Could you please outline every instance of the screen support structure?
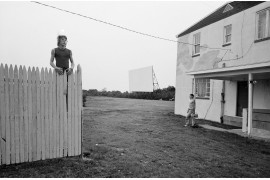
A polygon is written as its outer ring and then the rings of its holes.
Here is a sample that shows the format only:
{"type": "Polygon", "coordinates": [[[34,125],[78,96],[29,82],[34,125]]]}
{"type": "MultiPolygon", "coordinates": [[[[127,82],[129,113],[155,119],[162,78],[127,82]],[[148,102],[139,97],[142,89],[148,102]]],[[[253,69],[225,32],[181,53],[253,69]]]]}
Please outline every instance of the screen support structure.
{"type": "Polygon", "coordinates": [[[160,89],[157,79],[153,68],[153,90],[157,90],[160,89]]]}

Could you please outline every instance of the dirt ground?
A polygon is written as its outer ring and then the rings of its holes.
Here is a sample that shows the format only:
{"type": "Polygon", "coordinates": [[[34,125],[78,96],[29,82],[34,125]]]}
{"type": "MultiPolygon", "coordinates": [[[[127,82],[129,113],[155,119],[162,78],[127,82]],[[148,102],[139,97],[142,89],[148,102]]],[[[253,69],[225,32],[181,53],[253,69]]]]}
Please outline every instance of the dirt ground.
{"type": "MultiPolygon", "coordinates": [[[[83,119],[83,146],[84,158],[76,157],[55,159],[15,165],[4,166],[0,166],[0,177],[100,177],[128,178],[141,177],[165,177],[170,178],[193,177],[202,177],[206,178],[215,177],[266,177],[270,178],[270,143],[268,142],[250,139],[233,134],[200,128],[183,127],[184,123],[184,117],[174,115],[174,102],[168,101],[157,101],[99,97],[87,97],[86,107],[84,108],[83,119]]],[[[207,121],[197,120],[198,124],[212,123],[207,121]]],[[[229,128],[229,126],[223,126],[219,124],[213,123],[220,127],[229,128]]]]}

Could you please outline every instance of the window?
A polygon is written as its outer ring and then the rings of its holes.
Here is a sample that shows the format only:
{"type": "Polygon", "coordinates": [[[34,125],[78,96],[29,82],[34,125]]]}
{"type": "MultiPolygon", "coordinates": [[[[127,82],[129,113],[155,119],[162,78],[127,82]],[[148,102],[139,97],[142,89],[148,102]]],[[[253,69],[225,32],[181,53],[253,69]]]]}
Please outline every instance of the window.
{"type": "Polygon", "coordinates": [[[227,12],[233,9],[233,7],[229,4],[228,3],[223,12],[223,13],[227,12]]]}
{"type": "Polygon", "coordinates": [[[194,34],[193,37],[193,45],[194,43],[193,50],[193,55],[196,55],[200,53],[200,33],[196,33],[198,34],[194,34]]]}
{"type": "Polygon", "coordinates": [[[231,43],[231,38],[232,34],[231,36],[232,29],[232,25],[228,25],[224,27],[224,44],[228,44],[231,43]]]}
{"type": "Polygon", "coordinates": [[[270,8],[266,9],[265,9],[261,11],[257,12],[256,23],[256,39],[258,40],[263,39],[269,37],[270,37],[270,18],[269,16],[270,12],[270,8]]]}
{"type": "Polygon", "coordinates": [[[210,79],[195,79],[195,94],[196,98],[209,98],[210,96],[210,79]]]}

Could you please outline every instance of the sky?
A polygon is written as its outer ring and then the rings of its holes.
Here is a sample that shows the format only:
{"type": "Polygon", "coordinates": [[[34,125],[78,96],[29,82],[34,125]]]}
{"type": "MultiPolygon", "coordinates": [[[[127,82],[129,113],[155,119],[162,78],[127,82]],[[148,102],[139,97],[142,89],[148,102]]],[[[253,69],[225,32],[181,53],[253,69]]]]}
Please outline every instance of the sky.
{"type": "MultiPolygon", "coordinates": [[[[68,41],[67,48],[72,50],[74,62],[76,66],[80,64],[82,68],[82,88],[86,90],[91,89],[103,90],[105,87],[107,91],[119,90],[120,92],[129,91],[129,71],[135,69],[152,66],[161,89],[170,86],[175,86],[176,76],[177,43],[153,38],[135,33],[79,16],[61,11],[34,3],[29,1],[0,1],[0,63],[11,65],[23,65],[27,67],[45,67],[50,68],[50,54],[52,49],[57,47],[57,33],[63,28],[68,36],[68,41]]],[[[123,27],[147,34],[173,40],[177,40],[176,35],[180,33],[206,16],[218,8],[226,2],[224,1],[75,1],[39,1],[42,3],[53,6],[123,27]]]]}

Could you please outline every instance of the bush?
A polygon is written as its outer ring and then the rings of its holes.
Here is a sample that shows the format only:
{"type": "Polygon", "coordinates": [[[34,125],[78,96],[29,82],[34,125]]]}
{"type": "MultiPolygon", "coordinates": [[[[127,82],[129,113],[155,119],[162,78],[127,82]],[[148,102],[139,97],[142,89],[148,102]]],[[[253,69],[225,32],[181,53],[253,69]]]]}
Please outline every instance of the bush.
{"type": "Polygon", "coordinates": [[[159,100],[174,100],[175,94],[175,87],[173,86],[169,86],[166,88],[155,90],[152,92],[133,92],[129,93],[128,91],[121,93],[123,92],[117,91],[107,91],[105,87],[102,91],[99,91],[96,89],[83,90],[83,104],[84,104],[86,100],[86,96],[105,96],[110,97],[127,98],[140,99],[159,100]]]}

